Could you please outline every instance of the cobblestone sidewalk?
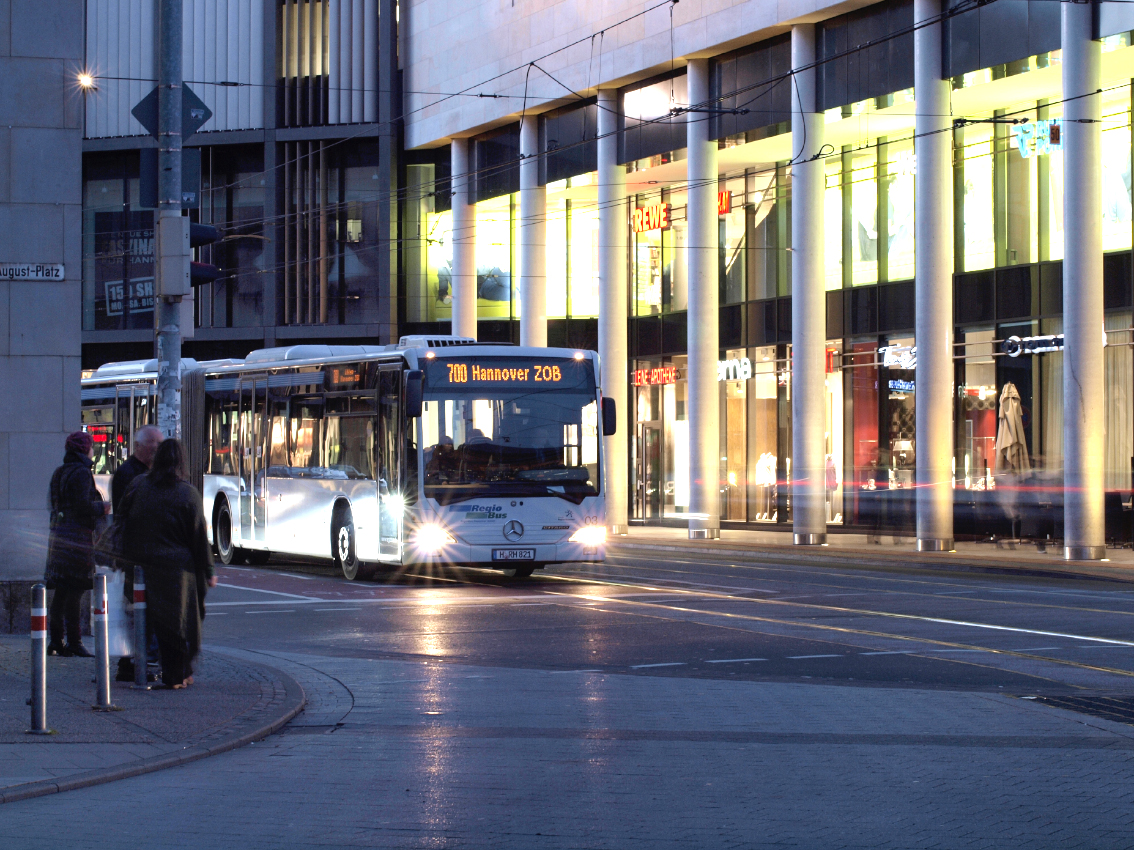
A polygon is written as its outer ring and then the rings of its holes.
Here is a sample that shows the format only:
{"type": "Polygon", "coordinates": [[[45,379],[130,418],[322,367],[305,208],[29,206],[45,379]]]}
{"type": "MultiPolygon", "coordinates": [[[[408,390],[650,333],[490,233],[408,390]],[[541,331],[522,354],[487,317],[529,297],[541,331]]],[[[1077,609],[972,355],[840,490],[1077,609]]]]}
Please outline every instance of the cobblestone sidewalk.
{"type": "Polygon", "coordinates": [[[95,699],[95,659],[55,658],[48,659],[47,721],[55,735],[35,736],[25,733],[29,725],[29,638],[0,636],[0,803],[131,776],[205,757],[261,738],[283,726],[303,708],[303,690],[290,676],[268,667],[206,651],[199,659],[193,687],[177,691],[136,691],[127,683],[112,683],[112,701],[121,711],[97,712],[90,708],[95,699]]]}

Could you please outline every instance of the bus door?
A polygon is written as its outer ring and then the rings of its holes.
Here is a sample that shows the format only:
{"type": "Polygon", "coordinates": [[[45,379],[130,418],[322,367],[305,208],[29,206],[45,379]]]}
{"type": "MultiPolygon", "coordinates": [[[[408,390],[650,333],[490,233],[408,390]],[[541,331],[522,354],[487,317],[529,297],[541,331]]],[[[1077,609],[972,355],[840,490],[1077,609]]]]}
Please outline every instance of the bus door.
{"type": "Polygon", "coordinates": [[[378,427],[375,449],[379,499],[379,555],[384,558],[401,558],[402,523],[405,503],[402,469],[403,460],[402,409],[401,397],[402,385],[402,367],[400,363],[380,366],[378,376],[378,427]]]}
{"type": "Polygon", "coordinates": [[[240,479],[240,527],[242,540],[265,541],[265,532],[267,485],[266,474],[267,452],[267,426],[265,414],[267,387],[267,377],[241,378],[239,391],[240,455],[239,475],[240,479]]]}
{"type": "Polygon", "coordinates": [[[115,443],[114,449],[107,449],[114,452],[118,465],[133,453],[136,415],[139,409],[144,410],[143,406],[148,400],[149,386],[142,384],[126,384],[116,386],[115,443]]]}

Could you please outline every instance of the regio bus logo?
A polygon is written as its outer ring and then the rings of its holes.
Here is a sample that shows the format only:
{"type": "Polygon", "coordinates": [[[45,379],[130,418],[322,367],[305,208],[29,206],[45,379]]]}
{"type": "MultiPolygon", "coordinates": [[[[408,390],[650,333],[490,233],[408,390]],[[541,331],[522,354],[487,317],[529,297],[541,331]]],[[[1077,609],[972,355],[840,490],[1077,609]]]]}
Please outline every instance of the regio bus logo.
{"type": "Polygon", "coordinates": [[[523,525],[518,520],[509,520],[503,527],[503,536],[510,541],[517,541],[522,538],[524,531],[523,525]]]}

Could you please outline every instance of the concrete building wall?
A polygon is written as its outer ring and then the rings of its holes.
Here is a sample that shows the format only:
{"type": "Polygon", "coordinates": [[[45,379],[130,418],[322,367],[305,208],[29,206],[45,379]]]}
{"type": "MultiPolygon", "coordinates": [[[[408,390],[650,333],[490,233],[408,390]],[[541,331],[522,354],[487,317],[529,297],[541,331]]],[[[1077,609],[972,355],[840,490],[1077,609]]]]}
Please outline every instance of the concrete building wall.
{"type": "Polygon", "coordinates": [[[83,57],[83,0],[0,0],[0,185],[0,263],[63,263],[66,277],[58,282],[0,280],[0,457],[0,580],[42,575],[47,539],[47,485],[53,468],[61,461],[64,436],[79,427],[81,264],[81,178],[82,100],[75,79],[83,57]]]}
{"type": "Polygon", "coordinates": [[[681,67],[687,58],[712,55],[786,31],[791,23],[820,20],[869,3],[865,0],[837,3],[821,0],[685,0],[675,5],[616,0],[597,4],[566,0],[495,0],[472,4],[451,0],[409,0],[401,5],[405,77],[406,148],[427,147],[454,135],[480,131],[522,112],[526,92],[527,108],[542,112],[547,105],[575,98],[569,92],[591,92],[599,85],[617,85],[669,69],[672,61],[681,67]],[[441,94],[466,92],[505,95],[501,98],[453,97],[441,99],[441,94]],[[548,74],[526,67],[536,61],[548,74]]]}

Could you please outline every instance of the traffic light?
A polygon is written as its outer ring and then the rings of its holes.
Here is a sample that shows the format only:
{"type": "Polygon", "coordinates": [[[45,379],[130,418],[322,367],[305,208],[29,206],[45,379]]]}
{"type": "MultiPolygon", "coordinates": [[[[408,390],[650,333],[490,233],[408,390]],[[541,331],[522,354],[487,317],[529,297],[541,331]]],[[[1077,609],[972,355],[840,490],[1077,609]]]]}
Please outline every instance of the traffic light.
{"type": "MultiPolygon", "coordinates": [[[[198,248],[218,242],[220,236],[220,230],[213,225],[194,223],[190,224],[190,248],[198,248]]],[[[192,286],[198,286],[202,284],[212,282],[222,275],[221,271],[216,265],[196,261],[192,261],[190,265],[190,277],[192,286]]]]}

